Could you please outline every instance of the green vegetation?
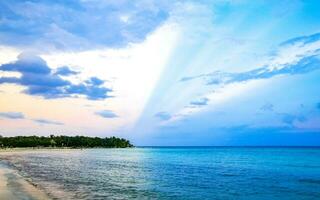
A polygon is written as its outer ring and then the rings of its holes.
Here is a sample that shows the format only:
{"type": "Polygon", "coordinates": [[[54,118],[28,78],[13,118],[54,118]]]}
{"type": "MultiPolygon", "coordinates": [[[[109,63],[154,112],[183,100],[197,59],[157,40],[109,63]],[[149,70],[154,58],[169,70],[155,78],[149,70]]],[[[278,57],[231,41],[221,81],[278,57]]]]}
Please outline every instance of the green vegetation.
{"type": "Polygon", "coordinates": [[[50,135],[49,137],[37,136],[24,136],[8,137],[4,137],[0,136],[0,148],[4,148],[27,147],[46,147],[67,148],[65,147],[72,148],[96,148],[94,147],[101,148],[121,148],[134,147],[128,140],[121,138],[111,137],[101,138],[97,137],[75,136],[58,136],[50,135]]]}

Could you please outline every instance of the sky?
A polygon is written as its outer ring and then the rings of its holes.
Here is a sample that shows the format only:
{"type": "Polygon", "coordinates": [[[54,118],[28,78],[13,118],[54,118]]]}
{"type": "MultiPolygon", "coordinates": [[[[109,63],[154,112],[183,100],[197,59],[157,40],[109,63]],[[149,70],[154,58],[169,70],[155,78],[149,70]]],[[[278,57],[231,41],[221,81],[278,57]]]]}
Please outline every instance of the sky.
{"type": "Polygon", "coordinates": [[[6,136],[27,135],[81,135],[105,137],[114,136],[127,138],[135,145],[152,146],[271,145],[320,146],[320,0],[259,0],[255,1],[245,0],[138,0],[12,0],[0,2],[0,135],[6,136]]]}

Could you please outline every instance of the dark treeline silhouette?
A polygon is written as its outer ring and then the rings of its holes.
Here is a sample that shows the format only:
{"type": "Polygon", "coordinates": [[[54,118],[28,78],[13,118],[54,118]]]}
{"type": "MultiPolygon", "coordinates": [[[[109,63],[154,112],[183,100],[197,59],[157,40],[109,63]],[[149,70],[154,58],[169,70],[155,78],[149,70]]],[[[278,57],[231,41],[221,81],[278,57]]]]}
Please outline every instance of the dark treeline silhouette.
{"type": "Polygon", "coordinates": [[[62,148],[66,147],[73,148],[92,148],[96,147],[103,148],[119,148],[134,147],[128,140],[121,138],[111,137],[101,138],[97,137],[75,136],[57,136],[51,135],[48,137],[40,136],[24,136],[8,137],[4,137],[0,136],[0,148],[4,148],[27,147],[51,147],[62,148]]]}

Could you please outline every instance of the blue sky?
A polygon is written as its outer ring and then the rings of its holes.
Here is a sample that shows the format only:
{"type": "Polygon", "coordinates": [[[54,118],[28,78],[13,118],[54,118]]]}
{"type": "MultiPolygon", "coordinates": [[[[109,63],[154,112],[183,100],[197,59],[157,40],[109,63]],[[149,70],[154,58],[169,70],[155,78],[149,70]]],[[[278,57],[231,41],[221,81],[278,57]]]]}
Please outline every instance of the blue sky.
{"type": "Polygon", "coordinates": [[[58,134],[104,136],[114,135],[128,138],[138,145],[320,145],[320,48],[320,2],[308,0],[272,1],[220,0],[212,1],[125,1],[84,0],[56,1],[0,1],[0,115],[1,135],[37,134],[42,135],[58,134]]]}

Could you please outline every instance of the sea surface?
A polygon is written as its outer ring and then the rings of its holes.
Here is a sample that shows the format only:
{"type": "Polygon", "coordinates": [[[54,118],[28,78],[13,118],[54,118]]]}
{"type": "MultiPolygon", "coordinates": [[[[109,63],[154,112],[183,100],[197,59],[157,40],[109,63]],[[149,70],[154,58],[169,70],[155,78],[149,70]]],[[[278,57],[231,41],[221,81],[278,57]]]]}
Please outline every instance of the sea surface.
{"type": "Polygon", "coordinates": [[[6,162],[26,178],[30,179],[51,196],[57,199],[179,199],[187,200],[192,199],[210,199],[214,200],[243,199],[249,200],[254,199],[263,199],[268,200],[272,199],[291,200],[297,199],[306,200],[311,199],[320,200],[320,148],[262,148],[206,147],[198,148],[143,148],[121,149],[93,149],[62,151],[46,151],[9,155],[0,155],[1,162],[6,162]]]}

